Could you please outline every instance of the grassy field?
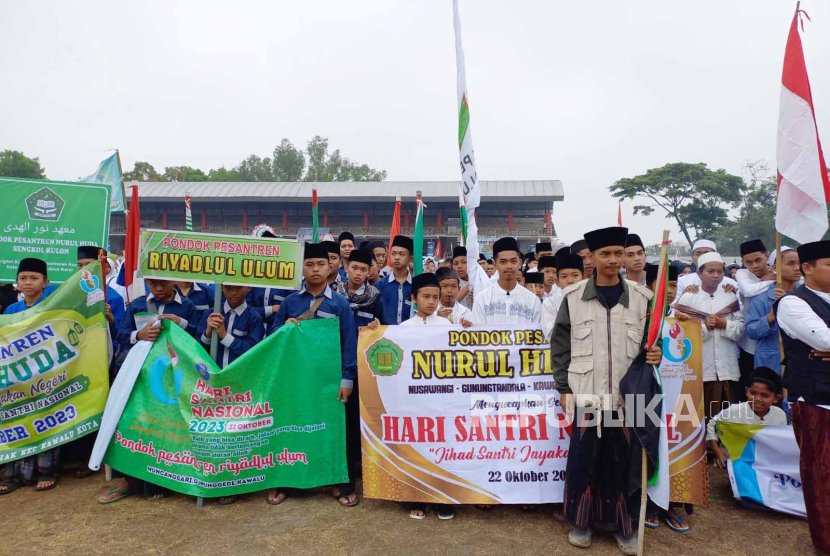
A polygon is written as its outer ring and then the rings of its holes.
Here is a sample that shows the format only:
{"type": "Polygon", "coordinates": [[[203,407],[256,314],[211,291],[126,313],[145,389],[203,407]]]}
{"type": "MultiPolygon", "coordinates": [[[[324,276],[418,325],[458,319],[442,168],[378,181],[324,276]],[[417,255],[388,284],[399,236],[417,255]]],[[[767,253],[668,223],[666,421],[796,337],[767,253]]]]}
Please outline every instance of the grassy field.
{"type": "MultiPolygon", "coordinates": [[[[222,507],[211,501],[198,511],[192,498],[177,495],[154,503],[133,497],[109,506],[97,505],[97,496],[107,488],[102,473],[81,481],[65,474],[56,490],[40,493],[25,488],[0,498],[0,510],[4,523],[0,553],[4,555],[73,556],[125,554],[150,555],[259,555],[268,553],[346,555],[426,554],[491,555],[531,554],[548,556],[563,555],[620,555],[611,537],[597,534],[589,551],[573,548],[567,542],[567,527],[551,519],[549,506],[541,506],[529,513],[507,505],[485,514],[470,507],[460,507],[453,521],[439,521],[433,512],[423,521],[412,520],[399,505],[387,501],[363,500],[357,508],[340,508],[326,489],[316,489],[276,507],[266,505],[263,494],[244,495],[236,504],[222,507]]],[[[646,554],[678,556],[728,556],[788,553],[797,554],[813,553],[806,522],[779,514],[745,509],[735,504],[724,473],[713,469],[710,474],[710,507],[698,508],[691,520],[691,533],[675,534],[666,527],[646,532],[646,554]]]]}

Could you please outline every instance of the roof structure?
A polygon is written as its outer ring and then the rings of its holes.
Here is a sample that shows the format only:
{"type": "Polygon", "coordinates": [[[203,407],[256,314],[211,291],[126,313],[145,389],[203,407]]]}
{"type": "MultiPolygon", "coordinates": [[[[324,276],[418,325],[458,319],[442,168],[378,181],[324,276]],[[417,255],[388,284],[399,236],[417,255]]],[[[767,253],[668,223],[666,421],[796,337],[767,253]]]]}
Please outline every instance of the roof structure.
{"type": "MultiPolygon", "coordinates": [[[[403,201],[414,201],[419,190],[426,202],[458,200],[460,181],[393,181],[371,182],[140,182],[125,182],[125,186],[138,185],[141,201],[165,201],[183,198],[187,192],[195,202],[221,202],[231,199],[252,201],[270,199],[277,199],[283,202],[307,202],[311,199],[313,187],[317,189],[320,200],[326,202],[394,201],[396,197],[401,197],[403,201]]],[[[512,201],[517,202],[531,200],[564,201],[564,192],[562,182],[558,180],[531,180],[527,181],[481,181],[482,200],[512,201]]]]}

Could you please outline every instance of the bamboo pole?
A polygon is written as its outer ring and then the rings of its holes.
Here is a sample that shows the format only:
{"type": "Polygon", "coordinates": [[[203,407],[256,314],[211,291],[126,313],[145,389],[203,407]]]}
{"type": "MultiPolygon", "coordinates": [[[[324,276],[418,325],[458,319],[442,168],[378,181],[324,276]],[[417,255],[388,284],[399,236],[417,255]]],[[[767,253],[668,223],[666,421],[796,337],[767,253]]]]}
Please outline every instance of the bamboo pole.
{"type": "MultiPolygon", "coordinates": [[[[648,460],[646,451],[643,447],[641,456],[642,460],[641,464],[642,468],[641,473],[641,494],[640,501],[641,505],[639,515],[638,531],[637,535],[638,541],[638,545],[637,552],[638,556],[643,556],[646,511],[648,500],[647,488],[648,484],[648,460]]],[[[664,229],[659,262],[658,277],[665,276],[667,259],[669,237],[670,232],[664,229]]],[[[655,319],[658,315],[652,314],[651,319],[655,319]]],[[[662,315],[660,317],[662,321],[662,315]]]]}

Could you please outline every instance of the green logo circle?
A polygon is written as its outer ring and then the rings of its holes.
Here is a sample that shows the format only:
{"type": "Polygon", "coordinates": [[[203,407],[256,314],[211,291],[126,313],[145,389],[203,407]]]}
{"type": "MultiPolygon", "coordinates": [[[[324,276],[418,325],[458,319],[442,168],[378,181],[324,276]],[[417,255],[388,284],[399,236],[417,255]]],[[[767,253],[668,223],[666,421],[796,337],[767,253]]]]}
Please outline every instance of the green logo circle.
{"type": "Polygon", "coordinates": [[[395,343],[385,338],[381,338],[372,344],[366,351],[366,356],[369,367],[373,374],[377,376],[394,376],[400,369],[403,359],[403,350],[395,343]]]}

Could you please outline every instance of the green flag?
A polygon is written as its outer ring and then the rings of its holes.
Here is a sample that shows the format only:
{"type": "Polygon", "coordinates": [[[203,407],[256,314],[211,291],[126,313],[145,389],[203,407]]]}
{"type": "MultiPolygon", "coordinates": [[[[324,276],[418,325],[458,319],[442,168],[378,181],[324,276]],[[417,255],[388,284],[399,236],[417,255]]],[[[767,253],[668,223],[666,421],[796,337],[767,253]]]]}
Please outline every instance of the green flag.
{"type": "Polygon", "coordinates": [[[415,227],[414,238],[413,269],[416,276],[424,272],[423,265],[423,253],[424,233],[423,210],[425,206],[419,193],[417,199],[417,207],[415,227]]]}
{"type": "Polygon", "coordinates": [[[341,378],[339,325],[336,319],[320,319],[282,327],[221,371],[196,340],[179,327],[164,320],[163,331],[142,362],[127,360],[118,375],[135,373],[131,365],[141,365],[134,385],[115,383],[111,397],[130,396],[121,415],[104,414],[103,431],[116,419],[118,425],[110,441],[104,461],[123,473],[193,496],[218,497],[279,487],[309,488],[346,482],[348,477],[345,455],[345,412],[337,397],[341,378]]]}

